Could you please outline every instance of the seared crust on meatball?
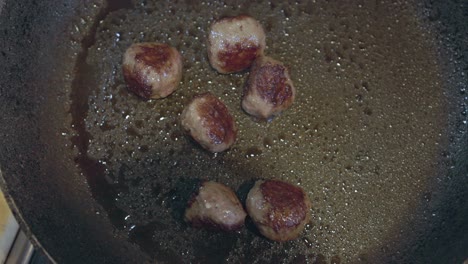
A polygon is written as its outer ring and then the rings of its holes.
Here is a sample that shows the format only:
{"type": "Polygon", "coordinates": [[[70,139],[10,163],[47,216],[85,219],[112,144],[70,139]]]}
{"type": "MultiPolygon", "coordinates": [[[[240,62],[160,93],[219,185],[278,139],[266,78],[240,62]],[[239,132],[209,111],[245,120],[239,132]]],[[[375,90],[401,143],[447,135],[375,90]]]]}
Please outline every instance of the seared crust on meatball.
{"type": "Polygon", "coordinates": [[[256,59],[251,69],[250,74],[244,89],[242,103],[242,108],[249,114],[262,119],[267,119],[280,113],[291,106],[295,98],[296,91],[290,78],[288,70],[283,64],[269,57],[264,56],[256,59]]]}
{"type": "Polygon", "coordinates": [[[192,137],[196,141],[205,149],[212,152],[220,152],[229,149],[235,141],[237,133],[237,129],[234,120],[225,104],[211,93],[208,92],[195,96],[184,110],[181,117],[181,123],[183,127],[192,137]]]}
{"type": "Polygon", "coordinates": [[[246,214],[239,200],[233,191],[225,185],[211,181],[206,181],[201,184],[197,194],[196,192],[189,201],[185,214],[185,220],[194,227],[201,228],[215,229],[227,231],[232,231],[239,230],[244,224],[246,214]]]}
{"type": "Polygon", "coordinates": [[[158,43],[137,43],[130,46],[126,51],[123,58],[123,74],[129,90],[141,97],[148,99],[154,98],[154,99],[166,97],[176,90],[182,76],[182,57],[176,49],[166,44],[158,43]]]}
{"type": "Polygon", "coordinates": [[[226,17],[215,21],[211,25],[207,44],[208,56],[211,66],[220,73],[229,73],[238,72],[249,68],[254,60],[259,56],[263,55],[266,44],[264,31],[260,23],[252,17],[245,15],[240,15],[233,17],[226,17]]]}
{"type": "Polygon", "coordinates": [[[249,191],[246,202],[246,208],[249,215],[261,233],[261,234],[270,239],[277,241],[285,241],[294,239],[298,237],[304,228],[310,217],[310,213],[311,203],[306,193],[301,188],[279,180],[260,180],[255,183],[253,188],[249,191]]]}

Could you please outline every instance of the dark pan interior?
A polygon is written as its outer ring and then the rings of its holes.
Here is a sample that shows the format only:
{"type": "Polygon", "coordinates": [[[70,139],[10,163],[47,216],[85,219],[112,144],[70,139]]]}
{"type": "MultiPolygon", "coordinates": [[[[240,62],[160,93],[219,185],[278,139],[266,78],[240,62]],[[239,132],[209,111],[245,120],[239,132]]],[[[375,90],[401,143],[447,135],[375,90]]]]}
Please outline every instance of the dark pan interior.
{"type": "Polygon", "coordinates": [[[0,95],[2,143],[0,147],[1,184],[23,227],[50,256],[59,262],[127,263],[155,259],[167,262],[240,262],[327,263],[368,262],[459,263],[468,257],[467,150],[468,143],[466,134],[467,6],[464,2],[426,3],[323,2],[233,3],[207,2],[203,4],[126,1],[76,3],[72,1],[31,1],[27,2],[7,1],[0,18],[0,95]],[[249,222],[246,229],[237,234],[222,234],[190,229],[181,220],[185,196],[192,187],[193,179],[204,178],[225,182],[243,196],[247,185],[253,178],[281,178],[302,185],[313,199],[313,218],[301,240],[281,244],[269,242],[259,236],[249,222]],[[246,73],[218,77],[206,63],[203,38],[213,17],[247,12],[259,19],[267,31],[267,53],[289,64],[300,96],[292,109],[268,124],[255,122],[240,111],[238,98],[246,73]],[[126,47],[136,41],[167,41],[182,51],[186,73],[179,90],[167,100],[144,102],[127,92],[120,73],[120,58],[126,47]],[[229,152],[215,156],[208,155],[180,133],[177,116],[194,93],[210,90],[225,101],[232,110],[241,129],[238,144],[229,152]]]}
{"type": "Polygon", "coordinates": [[[95,16],[97,8],[79,6],[78,1],[8,1],[3,8],[0,25],[1,75],[0,93],[2,110],[0,132],[2,138],[1,151],[1,160],[2,188],[23,229],[32,236],[34,242],[44,247],[46,252],[58,262],[128,263],[146,259],[137,248],[121,239],[105,218],[95,214],[101,208],[92,198],[87,186],[74,163],[73,152],[61,135],[61,129],[68,124],[67,111],[63,103],[68,101],[75,59],[74,52],[79,52],[81,44],[70,46],[68,26],[82,15],[95,16]]]}

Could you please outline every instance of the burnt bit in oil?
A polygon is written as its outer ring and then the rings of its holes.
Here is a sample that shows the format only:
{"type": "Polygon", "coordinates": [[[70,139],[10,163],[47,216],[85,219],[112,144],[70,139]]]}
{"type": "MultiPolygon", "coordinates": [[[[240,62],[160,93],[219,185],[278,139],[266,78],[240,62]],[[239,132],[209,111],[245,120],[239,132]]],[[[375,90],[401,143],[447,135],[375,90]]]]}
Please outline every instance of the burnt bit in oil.
{"type": "Polygon", "coordinates": [[[363,111],[364,114],[370,116],[372,115],[372,109],[368,107],[365,107],[363,111]]]}
{"type": "Polygon", "coordinates": [[[273,145],[274,141],[269,137],[265,137],[263,140],[263,146],[266,148],[271,148],[273,145]]]}
{"type": "Polygon", "coordinates": [[[261,155],[263,151],[262,150],[262,149],[256,146],[254,146],[247,148],[247,149],[245,153],[246,157],[253,157],[261,155]]]}
{"type": "Polygon", "coordinates": [[[140,132],[133,126],[130,126],[126,128],[126,131],[129,136],[134,137],[141,138],[142,136],[140,132]]]}

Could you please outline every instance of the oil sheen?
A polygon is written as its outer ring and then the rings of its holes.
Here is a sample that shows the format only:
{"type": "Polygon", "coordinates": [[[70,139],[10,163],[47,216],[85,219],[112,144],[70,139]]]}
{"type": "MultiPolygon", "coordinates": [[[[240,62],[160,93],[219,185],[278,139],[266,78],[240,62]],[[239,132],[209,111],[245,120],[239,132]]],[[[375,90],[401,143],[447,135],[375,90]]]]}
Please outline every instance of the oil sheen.
{"type": "Polygon", "coordinates": [[[99,175],[106,184],[114,214],[108,211],[117,228],[128,231],[129,237],[151,256],[175,261],[255,263],[277,262],[282,263],[339,263],[377,261],[376,257],[397,254],[398,246],[394,241],[408,240],[418,209],[426,201],[428,189],[437,173],[436,166],[447,118],[440,72],[437,65],[436,51],[429,34],[421,25],[411,3],[390,1],[386,2],[362,1],[248,1],[241,3],[234,1],[205,2],[181,1],[134,1],[130,7],[111,12],[97,25],[94,43],[87,49],[85,86],[90,92],[86,100],[88,107],[83,124],[87,137],[86,159],[96,161],[102,169],[99,175]],[[278,178],[305,188],[312,201],[311,220],[301,238],[287,243],[271,242],[260,236],[248,220],[246,228],[238,233],[228,234],[192,229],[183,222],[184,201],[194,179],[214,180],[228,185],[243,196],[248,183],[259,178],[278,178]],[[210,23],[217,17],[247,13],[261,22],[267,35],[266,54],[288,65],[297,93],[296,100],[291,108],[269,122],[258,122],[243,112],[240,105],[242,90],[249,72],[225,75],[218,74],[207,61],[206,40],[210,23]],[[121,65],[123,52],[133,43],[150,41],[168,43],[179,50],[183,58],[183,78],[177,91],[166,99],[145,101],[128,92],[123,79],[121,65]],[[223,100],[235,118],[239,131],[237,140],[232,149],[216,155],[208,153],[183,134],[179,121],[180,114],[194,94],[208,91],[223,100]]]}

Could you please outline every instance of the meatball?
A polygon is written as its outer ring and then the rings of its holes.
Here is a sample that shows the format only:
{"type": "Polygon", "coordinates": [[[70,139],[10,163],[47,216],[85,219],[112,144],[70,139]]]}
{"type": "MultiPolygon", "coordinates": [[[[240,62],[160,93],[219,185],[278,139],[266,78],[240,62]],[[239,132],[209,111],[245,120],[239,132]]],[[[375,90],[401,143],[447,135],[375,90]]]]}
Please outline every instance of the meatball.
{"type": "Polygon", "coordinates": [[[279,241],[285,241],[294,239],[298,237],[304,228],[310,217],[309,211],[311,207],[311,203],[307,195],[301,188],[279,180],[260,180],[255,183],[253,188],[249,191],[246,202],[246,208],[249,215],[261,233],[266,237],[272,240],[279,241]]]}
{"type": "Polygon", "coordinates": [[[233,191],[225,185],[211,181],[204,181],[201,185],[196,194],[195,193],[189,201],[185,214],[185,221],[189,223],[194,227],[202,227],[212,229],[218,229],[228,231],[232,231],[239,230],[244,224],[246,214],[239,200],[233,191]]]}
{"type": "Polygon", "coordinates": [[[195,96],[184,110],[181,117],[181,123],[183,127],[191,136],[195,140],[205,149],[212,152],[221,152],[231,147],[235,141],[237,133],[237,129],[233,118],[226,107],[223,102],[212,94],[208,92],[195,96]]]}
{"type": "Polygon", "coordinates": [[[166,44],[158,43],[138,43],[130,46],[126,51],[123,58],[123,74],[129,90],[141,97],[147,99],[154,99],[166,97],[176,90],[182,76],[182,57],[176,49],[166,44]]]}
{"type": "Polygon", "coordinates": [[[262,119],[268,119],[280,113],[291,106],[295,98],[296,91],[290,78],[287,68],[281,63],[269,57],[263,57],[263,56],[256,59],[252,67],[243,92],[242,107],[246,113],[262,119]]]}
{"type": "Polygon", "coordinates": [[[259,56],[263,55],[264,50],[266,45],[265,40],[265,33],[260,23],[252,17],[243,15],[232,17],[226,17],[213,22],[210,28],[207,44],[208,52],[208,56],[211,66],[220,73],[224,74],[242,71],[250,67],[253,61],[259,56]]]}

